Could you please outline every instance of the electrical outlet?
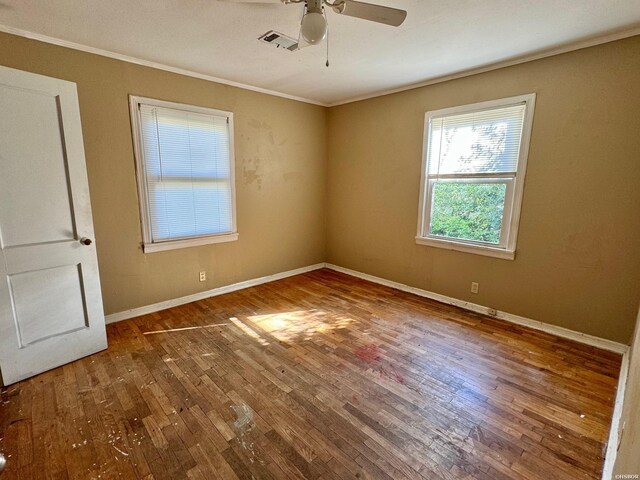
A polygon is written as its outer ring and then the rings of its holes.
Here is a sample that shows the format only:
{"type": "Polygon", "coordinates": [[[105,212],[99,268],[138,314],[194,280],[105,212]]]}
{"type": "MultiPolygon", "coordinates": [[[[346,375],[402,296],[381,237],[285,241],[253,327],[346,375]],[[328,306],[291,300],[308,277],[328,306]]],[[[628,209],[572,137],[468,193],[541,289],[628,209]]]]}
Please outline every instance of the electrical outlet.
{"type": "Polygon", "coordinates": [[[497,310],[493,308],[488,308],[487,313],[488,315],[493,316],[497,316],[497,310]]]}
{"type": "Polygon", "coordinates": [[[199,281],[202,282],[206,281],[206,271],[200,271],[199,274],[199,281]]]}
{"type": "Polygon", "coordinates": [[[472,282],[471,285],[471,293],[476,294],[478,294],[479,290],[479,283],[475,282],[472,282]]]}

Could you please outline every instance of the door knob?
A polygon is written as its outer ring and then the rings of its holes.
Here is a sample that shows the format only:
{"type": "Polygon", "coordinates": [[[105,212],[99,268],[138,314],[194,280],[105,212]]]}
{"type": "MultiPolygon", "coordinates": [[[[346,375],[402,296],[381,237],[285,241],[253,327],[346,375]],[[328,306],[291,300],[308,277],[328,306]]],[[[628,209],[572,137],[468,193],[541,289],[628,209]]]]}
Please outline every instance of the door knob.
{"type": "Polygon", "coordinates": [[[6,464],[6,460],[3,454],[1,452],[0,455],[0,475],[4,469],[6,464]]]}
{"type": "Polygon", "coordinates": [[[92,240],[91,239],[86,237],[82,237],[80,240],[80,243],[83,245],[88,246],[92,244],[92,240]]]}

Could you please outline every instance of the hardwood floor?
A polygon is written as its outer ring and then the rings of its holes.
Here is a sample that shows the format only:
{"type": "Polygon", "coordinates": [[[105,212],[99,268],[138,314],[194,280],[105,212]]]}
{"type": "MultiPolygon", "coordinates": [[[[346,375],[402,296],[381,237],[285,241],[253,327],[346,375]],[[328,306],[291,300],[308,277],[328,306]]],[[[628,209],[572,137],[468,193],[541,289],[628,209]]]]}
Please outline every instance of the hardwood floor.
{"type": "Polygon", "coordinates": [[[2,390],[0,408],[0,448],[9,460],[1,480],[37,478],[108,479],[112,478],[201,479],[303,478],[320,479],[560,479],[599,478],[620,363],[618,355],[458,309],[328,270],[321,270],[179,307],[108,326],[109,349],[2,390]]]}

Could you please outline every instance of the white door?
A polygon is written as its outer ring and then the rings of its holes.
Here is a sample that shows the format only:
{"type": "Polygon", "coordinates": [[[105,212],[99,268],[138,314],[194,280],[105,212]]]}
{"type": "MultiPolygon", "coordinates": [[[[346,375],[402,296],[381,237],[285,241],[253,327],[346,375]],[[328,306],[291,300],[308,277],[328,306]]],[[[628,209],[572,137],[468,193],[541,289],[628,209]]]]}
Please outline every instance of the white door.
{"type": "Polygon", "coordinates": [[[0,66],[0,373],[5,386],[106,348],[106,334],[99,280],[76,85],[70,82],[7,68],[0,66]]]}

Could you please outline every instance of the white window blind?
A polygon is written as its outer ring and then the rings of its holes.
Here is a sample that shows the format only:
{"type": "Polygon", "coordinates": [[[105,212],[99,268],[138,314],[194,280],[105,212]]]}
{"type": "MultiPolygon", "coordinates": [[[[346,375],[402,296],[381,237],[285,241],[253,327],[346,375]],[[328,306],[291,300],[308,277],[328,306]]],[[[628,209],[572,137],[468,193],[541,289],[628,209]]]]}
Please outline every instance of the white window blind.
{"type": "Polygon", "coordinates": [[[436,116],[431,119],[430,148],[428,155],[428,171],[430,176],[470,173],[515,173],[517,169],[525,110],[525,103],[518,105],[445,116],[436,116]]]}
{"type": "Polygon", "coordinates": [[[225,111],[218,114],[209,113],[204,109],[180,105],[174,108],[161,101],[137,101],[139,144],[138,148],[142,166],[141,178],[146,204],[145,246],[188,239],[235,234],[234,199],[230,121],[225,111]]]}

